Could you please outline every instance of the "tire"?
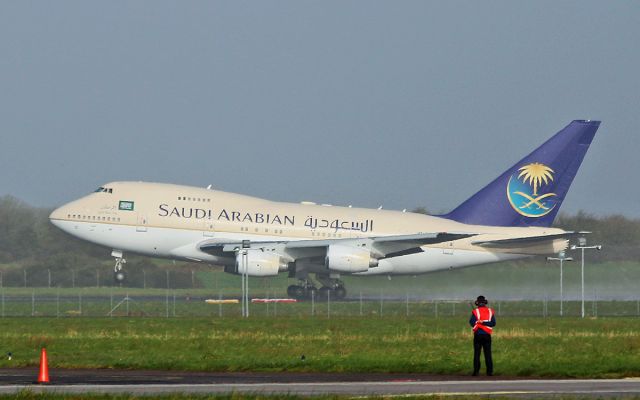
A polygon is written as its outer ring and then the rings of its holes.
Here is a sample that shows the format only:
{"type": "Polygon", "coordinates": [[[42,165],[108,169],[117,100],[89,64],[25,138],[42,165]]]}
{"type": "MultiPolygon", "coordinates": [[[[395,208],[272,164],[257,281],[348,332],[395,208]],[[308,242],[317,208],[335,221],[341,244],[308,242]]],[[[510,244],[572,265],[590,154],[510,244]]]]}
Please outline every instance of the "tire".
{"type": "Polygon", "coordinates": [[[317,301],[322,301],[326,302],[328,299],[332,300],[334,296],[331,289],[327,287],[322,287],[318,290],[317,297],[317,301]]]}
{"type": "Polygon", "coordinates": [[[305,297],[305,288],[301,286],[296,285],[292,285],[288,287],[287,292],[289,296],[296,299],[297,300],[303,300],[305,297]]]}
{"type": "Polygon", "coordinates": [[[339,287],[335,288],[333,292],[337,300],[341,300],[345,298],[346,296],[346,289],[342,286],[337,286],[339,287]]]}
{"type": "Polygon", "coordinates": [[[307,298],[317,300],[318,298],[318,290],[317,288],[312,286],[312,287],[307,288],[307,298]]]}
{"type": "Polygon", "coordinates": [[[295,285],[289,285],[287,289],[287,295],[292,298],[295,298],[296,296],[297,290],[295,289],[299,286],[295,285]]]}
{"type": "Polygon", "coordinates": [[[115,282],[120,283],[124,282],[126,279],[126,274],[124,270],[120,270],[115,272],[114,273],[114,278],[115,282]]]}

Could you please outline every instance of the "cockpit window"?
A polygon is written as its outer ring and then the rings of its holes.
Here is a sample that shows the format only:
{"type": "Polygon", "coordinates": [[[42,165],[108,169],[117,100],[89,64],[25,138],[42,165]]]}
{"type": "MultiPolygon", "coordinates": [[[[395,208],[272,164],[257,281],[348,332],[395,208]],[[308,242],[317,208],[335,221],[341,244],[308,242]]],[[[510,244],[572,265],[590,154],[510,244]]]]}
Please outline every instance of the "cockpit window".
{"type": "Polygon", "coordinates": [[[111,188],[100,187],[94,191],[97,193],[98,192],[113,193],[113,189],[111,188]]]}
{"type": "Polygon", "coordinates": [[[94,191],[97,192],[104,192],[105,190],[105,188],[103,187],[99,187],[99,188],[94,191]]]}

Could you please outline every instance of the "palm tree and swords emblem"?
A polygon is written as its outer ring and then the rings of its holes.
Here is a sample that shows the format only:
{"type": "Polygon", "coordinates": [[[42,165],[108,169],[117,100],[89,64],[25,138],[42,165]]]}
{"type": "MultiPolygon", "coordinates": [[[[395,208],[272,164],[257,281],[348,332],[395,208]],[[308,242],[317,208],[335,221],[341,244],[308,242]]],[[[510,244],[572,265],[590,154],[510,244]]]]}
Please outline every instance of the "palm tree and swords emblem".
{"type": "Polygon", "coordinates": [[[554,192],[539,193],[540,189],[548,185],[554,180],[553,175],[555,171],[546,165],[537,162],[528,164],[520,168],[511,177],[507,185],[507,196],[512,207],[515,211],[524,216],[531,217],[541,217],[549,213],[555,208],[556,204],[553,198],[557,196],[554,192]]]}

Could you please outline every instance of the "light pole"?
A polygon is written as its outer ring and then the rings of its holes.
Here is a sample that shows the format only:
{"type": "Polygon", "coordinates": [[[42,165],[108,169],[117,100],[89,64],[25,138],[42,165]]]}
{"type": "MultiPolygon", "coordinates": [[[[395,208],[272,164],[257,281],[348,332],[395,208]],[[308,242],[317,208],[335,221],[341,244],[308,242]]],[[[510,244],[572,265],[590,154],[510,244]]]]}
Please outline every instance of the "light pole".
{"type": "Polygon", "coordinates": [[[601,245],[587,246],[587,242],[585,237],[578,237],[578,245],[572,245],[571,248],[572,250],[579,249],[581,250],[581,317],[584,318],[585,316],[585,312],[584,283],[584,264],[585,252],[584,254],[585,249],[594,249],[601,250],[602,246],[601,245]]]}
{"type": "Polygon", "coordinates": [[[249,311],[248,298],[249,300],[248,291],[248,252],[251,246],[251,245],[249,240],[242,240],[241,258],[242,262],[241,263],[242,269],[241,273],[242,279],[242,317],[249,317],[249,311]]]}
{"type": "Polygon", "coordinates": [[[566,257],[564,251],[562,251],[558,253],[558,257],[547,257],[547,261],[559,261],[560,263],[560,316],[563,316],[563,262],[566,261],[573,261],[573,257],[566,257]]]}

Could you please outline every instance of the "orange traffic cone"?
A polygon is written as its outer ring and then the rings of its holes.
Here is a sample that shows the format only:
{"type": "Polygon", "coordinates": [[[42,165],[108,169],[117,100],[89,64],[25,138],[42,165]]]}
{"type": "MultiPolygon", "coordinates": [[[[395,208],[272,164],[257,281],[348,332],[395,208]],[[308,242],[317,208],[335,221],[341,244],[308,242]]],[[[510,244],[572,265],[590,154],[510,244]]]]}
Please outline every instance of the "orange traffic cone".
{"type": "Polygon", "coordinates": [[[39,373],[37,383],[41,384],[45,383],[49,383],[49,377],[47,357],[46,349],[42,348],[41,352],[39,373]]]}

